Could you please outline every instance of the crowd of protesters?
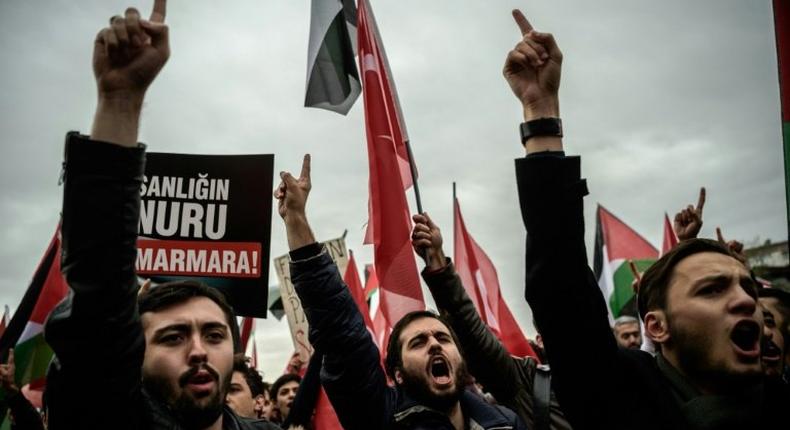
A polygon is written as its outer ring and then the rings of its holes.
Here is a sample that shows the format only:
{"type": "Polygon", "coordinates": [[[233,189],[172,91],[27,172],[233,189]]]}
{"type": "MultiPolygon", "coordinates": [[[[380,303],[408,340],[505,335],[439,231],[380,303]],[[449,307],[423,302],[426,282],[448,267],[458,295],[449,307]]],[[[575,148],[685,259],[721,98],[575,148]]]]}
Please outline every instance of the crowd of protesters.
{"type": "Polygon", "coordinates": [[[439,311],[413,311],[394,324],[383,360],[359,310],[328,253],[315,238],[305,210],[311,188],[310,155],[305,156],[299,178],[284,172],[274,194],[286,230],[292,279],[310,325],[310,340],[316,351],[308,364],[296,359],[284,374],[268,384],[241,353],[236,316],[221,292],[194,281],[171,282],[140,290],[134,266],[146,146],[137,143],[138,123],[146,91],[171,55],[164,0],[156,0],[150,19],[143,19],[134,7],[113,18],[95,39],[93,65],[99,96],[91,135],[68,133],[65,152],[62,222],[63,272],[71,293],[48,317],[45,335],[56,356],[48,372],[44,412],[40,415],[15,385],[13,351],[0,369],[4,405],[11,411],[13,429],[240,429],[309,428],[319,390],[323,387],[344,429],[712,429],[789,428],[788,342],[790,326],[790,293],[761,286],[750,271],[738,242],[697,238],[702,224],[703,189],[699,204],[682,209],[674,219],[679,243],[646,270],[636,284],[638,316],[621,316],[610,323],[604,298],[588,263],[584,237],[583,199],[588,191],[579,156],[564,155],[558,96],[563,56],[552,34],[535,31],[520,10],[512,12],[522,36],[506,58],[503,75],[523,108],[522,143],[527,154],[515,162],[518,197],[527,234],[525,295],[540,334],[533,345],[538,357],[513,357],[483,322],[444,249],[441,230],[427,213],[413,215],[412,246],[425,263],[422,274],[439,311]]]}

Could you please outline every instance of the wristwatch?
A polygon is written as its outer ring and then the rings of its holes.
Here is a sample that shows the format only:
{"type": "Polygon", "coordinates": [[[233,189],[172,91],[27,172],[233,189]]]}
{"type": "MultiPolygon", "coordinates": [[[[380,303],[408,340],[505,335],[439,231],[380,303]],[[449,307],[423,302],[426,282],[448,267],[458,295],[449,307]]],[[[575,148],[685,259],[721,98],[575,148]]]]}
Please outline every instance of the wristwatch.
{"type": "Polygon", "coordinates": [[[530,121],[521,123],[520,126],[521,141],[524,146],[529,138],[539,136],[546,136],[563,137],[562,122],[560,118],[540,118],[530,121]]]}

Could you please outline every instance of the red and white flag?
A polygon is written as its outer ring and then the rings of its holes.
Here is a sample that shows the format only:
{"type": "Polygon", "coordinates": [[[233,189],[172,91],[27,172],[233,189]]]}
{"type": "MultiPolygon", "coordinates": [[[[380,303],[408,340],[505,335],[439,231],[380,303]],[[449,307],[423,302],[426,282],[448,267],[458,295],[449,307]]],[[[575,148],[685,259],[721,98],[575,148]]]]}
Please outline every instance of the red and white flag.
{"type": "Polygon", "coordinates": [[[353,253],[349,251],[349,259],[345,274],[344,275],[344,281],[348,287],[353,298],[359,310],[363,317],[364,322],[370,333],[380,350],[382,346],[378,344],[374,328],[364,290],[360,279],[359,274],[353,253]]]}
{"type": "Polygon", "coordinates": [[[425,308],[417,267],[410,241],[411,225],[410,212],[404,191],[410,184],[405,179],[409,170],[408,157],[405,152],[405,134],[400,118],[398,104],[385,56],[372,12],[366,0],[358,0],[358,44],[360,68],[362,72],[365,119],[369,162],[369,221],[364,243],[374,245],[374,254],[377,273],[380,284],[380,300],[381,310],[388,321],[397,321],[409,312],[425,308]]]}
{"type": "Polygon", "coordinates": [[[385,356],[390,334],[392,330],[392,326],[382,312],[380,305],[380,298],[378,281],[374,265],[366,265],[366,270],[367,278],[365,288],[366,295],[370,302],[369,308],[373,326],[374,338],[375,342],[379,345],[383,357],[385,356]]]}
{"type": "Polygon", "coordinates": [[[527,356],[537,357],[507,305],[502,296],[496,270],[491,260],[467,231],[458,200],[454,198],[454,260],[457,272],[468,294],[474,303],[481,318],[489,328],[502,342],[511,355],[522,357],[527,356]]]}

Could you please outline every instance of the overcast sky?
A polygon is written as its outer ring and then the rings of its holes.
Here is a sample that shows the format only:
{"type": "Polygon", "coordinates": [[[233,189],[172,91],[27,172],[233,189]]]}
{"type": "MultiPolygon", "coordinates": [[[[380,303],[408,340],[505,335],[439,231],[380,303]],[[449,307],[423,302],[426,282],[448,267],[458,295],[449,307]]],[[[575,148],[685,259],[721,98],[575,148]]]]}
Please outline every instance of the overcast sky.
{"type": "MultiPolygon", "coordinates": [[[[520,7],[538,30],[554,33],[564,55],[561,107],[567,153],[583,155],[583,168],[591,193],[586,199],[588,248],[592,246],[596,202],[605,206],[659,247],[664,214],[696,201],[699,185],[709,188],[703,235],[711,237],[719,224],[727,237],[748,241],[787,238],[776,56],[770,0],[566,1],[371,0],[396,81],[418,168],[424,207],[444,230],[447,253],[452,254],[452,181],[456,181],[466,225],[497,266],[504,295],[526,332],[534,333],[523,293],[524,232],[517,204],[513,159],[523,155],[518,134],[520,107],[500,73],[506,55],[520,37],[509,10],[520,7]]],[[[313,189],[307,211],[319,239],[337,238],[348,228],[348,246],[355,251],[360,266],[372,261],[372,248],[361,246],[367,214],[367,161],[362,102],[358,101],[347,117],[303,107],[309,21],[309,0],[253,0],[218,1],[174,0],[167,6],[173,56],[147,94],[140,137],[154,151],[211,154],[275,153],[275,170],[298,171],[303,153],[313,153],[313,189]]],[[[90,64],[93,37],[109,18],[133,4],[147,16],[153,1],[86,0],[0,1],[0,127],[3,145],[0,210],[0,303],[16,307],[57,223],[62,191],[57,185],[66,130],[89,131],[96,95],[90,64]]],[[[267,381],[280,374],[292,349],[286,322],[270,320],[258,323],[258,350],[267,381]]],[[[281,221],[273,214],[271,256],[288,251],[281,221]]]]}

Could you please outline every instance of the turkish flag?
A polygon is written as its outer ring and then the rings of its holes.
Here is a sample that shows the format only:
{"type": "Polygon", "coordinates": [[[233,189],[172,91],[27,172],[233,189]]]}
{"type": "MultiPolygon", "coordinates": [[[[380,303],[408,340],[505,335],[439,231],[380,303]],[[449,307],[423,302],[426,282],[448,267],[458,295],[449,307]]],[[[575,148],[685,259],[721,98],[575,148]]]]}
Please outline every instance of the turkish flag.
{"type": "Polygon", "coordinates": [[[522,357],[527,356],[537,357],[503,298],[501,293],[496,269],[489,258],[467,231],[458,201],[454,198],[454,260],[457,272],[463,284],[465,289],[475,305],[482,320],[501,341],[511,355],[522,357]]]}
{"type": "Polygon", "coordinates": [[[369,165],[369,210],[370,214],[365,243],[374,245],[374,256],[380,288],[381,310],[388,321],[396,322],[409,312],[425,308],[418,272],[410,241],[411,227],[410,213],[404,190],[409,184],[404,182],[405,171],[408,171],[408,157],[404,169],[403,149],[405,145],[404,134],[391,81],[373,16],[366,1],[360,0],[358,4],[358,44],[360,68],[363,74],[363,93],[369,165]]]}

